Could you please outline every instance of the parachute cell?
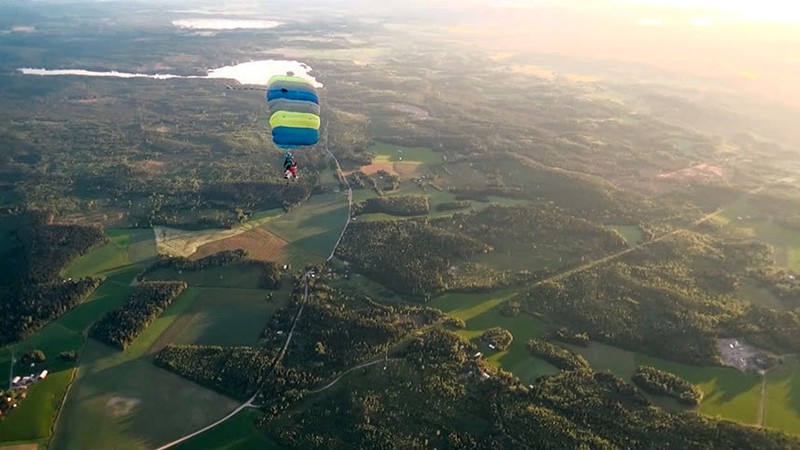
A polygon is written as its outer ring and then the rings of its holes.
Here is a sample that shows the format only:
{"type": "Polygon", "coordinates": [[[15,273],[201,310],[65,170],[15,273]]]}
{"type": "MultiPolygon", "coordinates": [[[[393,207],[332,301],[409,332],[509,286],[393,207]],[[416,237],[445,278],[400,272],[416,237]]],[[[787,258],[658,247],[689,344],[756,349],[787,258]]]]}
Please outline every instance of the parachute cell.
{"type": "Polygon", "coordinates": [[[311,83],[302,78],[293,76],[274,76],[269,80],[266,97],[270,111],[270,127],[272,128],[273,142],[278,148],[293,148],[316,144],[319,139],[320,120],[319,115],[319,98],[315,88],[311,83]]]}

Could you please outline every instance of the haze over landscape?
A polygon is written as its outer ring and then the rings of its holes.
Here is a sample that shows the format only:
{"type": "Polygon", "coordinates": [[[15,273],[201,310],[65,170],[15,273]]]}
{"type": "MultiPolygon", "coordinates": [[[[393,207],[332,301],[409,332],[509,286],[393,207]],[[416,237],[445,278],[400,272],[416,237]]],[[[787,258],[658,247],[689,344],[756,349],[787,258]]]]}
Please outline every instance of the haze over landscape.
{"type": "Polygon", "coordinates": [[[800,51],[800,5],[779,0],[413,0],[401,3],[358,0],[264,1],[6,0],[0,8],[0,449],[459,449],[800,448],[800,51]],[[300,128],[317,143],[290,148],[298,177],[284,179],[285,127],[300,128]]]}

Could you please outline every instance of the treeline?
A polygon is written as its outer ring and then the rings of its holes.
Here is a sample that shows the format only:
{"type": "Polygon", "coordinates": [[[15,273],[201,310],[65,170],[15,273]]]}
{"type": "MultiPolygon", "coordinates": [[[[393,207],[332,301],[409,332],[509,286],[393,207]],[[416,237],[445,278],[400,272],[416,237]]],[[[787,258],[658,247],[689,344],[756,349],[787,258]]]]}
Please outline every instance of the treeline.
{"type": "Polygon", "coordinates": [[[436,206],[436,211],[450,211],[467,209],[471,206],[471,202],[468,200],[455,200],[457,201],[447,202],[441,203],[436,206]]]}
{"type": "Polygon", "coordinates": [[[376,180],[372,177],[361,171],[356,171],[346,176],[347,182],[352,189],[362,189],[369,188],[380,194],[381,190],[376,180]]]}
{"type": "Polygon", "coordinates": [[[18,270],[21,276],[20,283],[24,284],[49,282],[58,279],[60,271],[68,264],[84,254],[97,245],[105,242],[106,238],[99,227],[90,227],[74,225],[48,224],[49,218],[38,212],[31,213],[31,217],[18,229],[17,234],[20,245],[20,257],[18,270]]]}
{"type": "Polygon", "coordinates": [[[158,260],[144,271],[139,277],[140,281],[146,279],[148,275],[160,269],[172,269],[180,271],[200,271],[208,268],[217,267],[225,267],[234,265],[249,266],[255,266],[263,269],[264,274],[260,282],[264,288],[271,289],[279,289],[281,281],[281,271],[277,263],[269,261],[262,261],[249,259],[246,249],[233,249],[231,250],[224,250],[202,258],[195,260],[183,257],[171,257],[159,256],[158,260]]]}
{"type": "Polygon", "coordinates": [[[560,326],[587,332],[593,339],[658,356],[692,364],[721,364],[716,344],[717,336],[744,336],[752,343],[780,353],[800,351],[800,337],[796,332],[800,324],[800,315],[793,312],[777,311],[739,301],[731,290],[749,273],[763,264],[763,250],[762,246],[736,245],[695,233],[683,232],[666,238],[655,244],[637,250],[604,267],[595,267],[559,281],[543,283],[526,293],[525,308],[530,312],[543,314],[560,326]]]}
{"type": "Polygon", "coordinates": [[[499,327],[495,327],[485,331],[485,332],[481,334],[480,339],[500,350],[505,350],[512,343],[513,339],[512,333],[505,329],[499,327]]]}
{"type": "Polygon", "coordinates": [[[526,347],[533,355],[550,363],[561,370],[573,370],[586,369],[591,368],[587,360],[582,356],[568,349],[562,348],[544,340],[537,339],[533,339],[528,342],[526,347]]]}
{"type": "Polygon", "coordinates": [[[430,210],[428,199],[426,196],[416,195],[408,195],[404,196],[382,197],[370,198],[360,203],[353,205],[353,214],[382,213],[398,216],[411,216],[426,215],[430,210]]]}
{"type": "Polygon", "coordinates": [[[62,280],[59,273],[65,266],[106,240],[100,228],[70,225],[52,224],[53,217],[38,211],[27,211],[17,214],[0,216],[0,241],[4,242],[0,250],[0,346],[23,339],[64,314],[77,305],[100,285],[103,280],[93,278],[62,280]]]}
{"type": "Polygon", "coordinates": [[[700,388],[673,374],[648,366],[638,366],[632,380],[646,392],[656,395],[664,395],[672,397],[683,403],[690,405],[697,405],[702,401],[704,393],[700,388]]]}
{"type": "Polygon", "coordinates": [[[369,175],[359,170],[346,175],[346,179],[349,185],[353,189],[363,189],[368,188],[373,190],[380,196],[386,191],[393,191],[398,189],[400,185],[400,180],[398,176],[383,170],[378,170],[375,175],[369,175]]]}
{"type": "Polygon", "coordinates": [[[690,413],[673,414],[654,406],[637,389],[610,373],[597,373],[584,369],[562,372],[554,376],[540,378],[529,387],[510,374],[468,356],[475,349],[471,344],[453,333],[434,328],[414,336],[384,371],[380,365],[360,370],[341,379],[335,388],[319,396],[314,403],[296,403],[295,408],[276,417],[266,416],[260,423],[267,433],[289,449],[402,448],[439,448],[462,449],[493,448],[586,448],[606,450],[659,447],[684,448],[786,449],[798,447],[800,440],[778,432],[755,429],[690,413]]]}
{"type": "Polygon", "coordinates": [[[178,374],[197,383],[225,394],[241,400],[248,398],[258,389],[268,372],[272,359],[259,349],[250,347],[232,347],[181,345],[169,345],[159,352],[154,361],[156,365],[178,374]]]}
{"type": "Polygon", "coordinates": [[[123,306],[108,313],[91,327],[90,336],[101,341],[124,350],[131,343],[155,320],[172,301],[182,294],[186,287],[186,283],[175,281],[143,282],[138,285],[129,296],[123,306]]]}
{"type": "Polygon", "coordinates": [[[184,257],[170,257],[160,256],[157,262],[148,267],[143,273],[144,275],[158,269],[165,268],[187,271],[197,271],[212,267],[224,267],[243,262],[248,260],[248,255],[246,249],[232,249],[230,250],[224,250],[202,258],[194,260],[184,257]]]}
{"type": "Polygon", "coordinates": [[[4,345],[24,339],[54,320],[62,316],[76,306],[93,292],[103,281],[98,278],[84,278],[78,280],[27,285],[23,289],[0,287],[0,345],[4,345]]]}
{"type": "Polygon", "coordinates": [[[278,181],[228,181],[191,185],[165,186],[161,193],[151,193],[152,186],[139,186],[144,192],[126,191],[125,196],[132,203],[136,201],[143,213],[133,218],[141,225],[155,225],[178,226],[186,228],[203,228],[216,227],[229,228],[248,220],[253,211],[280,208],[288,210],[305,201],[310,195],[314,180],[305,178],[301,182],[288,184],[278,181]]]}
{"type": "MultiPolygon", "coordinates": [[[[348,227],[336,252],[338,257],[352,263],[358,271],[370,276],[390,288],[398,292],[427,298],[449,289],[470,287],[459,284],[458,274],[451,267],[474,255],[490,251],[490,247],[465,235],[451,232],[432,224],[426,219],[409,219],[411,220],[392,221],[359,222],[348,227]]],[[[496,281],[488,276],[476,281],[482,284],[474,287],[489,287],[496,281]]]]}

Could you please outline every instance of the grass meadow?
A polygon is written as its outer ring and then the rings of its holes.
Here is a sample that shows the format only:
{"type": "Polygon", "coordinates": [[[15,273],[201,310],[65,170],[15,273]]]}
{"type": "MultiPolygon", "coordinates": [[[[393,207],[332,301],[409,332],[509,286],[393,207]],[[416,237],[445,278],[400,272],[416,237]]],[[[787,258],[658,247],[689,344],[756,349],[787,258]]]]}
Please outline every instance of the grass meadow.
{"type": "Polygon", "coordinates": [[[475,342],[489,362],[496,366],[514,373],[524,382],[531,382],[542,375],[553,374],[558,371],[554,366],[529,354],[526,345],[528,340],[541,337],[546,333],[545,325],[538,319],[526,314],[520,314],[515,317],[506,316],[500,313],[499,305],[519,295],[514,291],[507,290],[492,294],[466,294],[456,293],[444,295],[433,300],[430,305],[440,309],[449,315],[464,320],[467,328],[455,331],[460,335],[475,342]],[[486,330],[494,327],[501,327],[510,331],[515,339],[507,350],[499,351],[492,350],[477,338],[486,330]]]}
{"type": "Polygon", "coordinates": [[[235,264],[230,266],[220,267],[212,267],[201,270],[193,271],[182,271],[172,268],[161,268],[149,273],[144,277],[148,280],[181,280],[186,282],[189,286],[202,287],[237,288],[256,289],[260,288],[264,270],[259,266],[235,264]]]}
{"type": "Polygon", "coordinates": [[[272,441],[254,425],[260,415],[259,411],[245,409],[231,419],[208,431],[174,447],[177,450],[205,450],[209,449],[224,450],[282,450],[283,447],[272,441]]]}
{"type": "MultiPolygon", "coordinates": [[[[430,305],[465,321],[467,328],[455,331],[476,343],[490,363],[516,374],[523,382],[532,382],[537,376],[557,373],[555,367],[530,355],[525,347],[527,340],[543,336],[547,332],[546,325],[536,318],[524,313],[512,318],[499,313],[499,306],[517,295],[514,291],[505,290],[492,294],[447,294],[433,300],[430,305]],[[508,350],[499,352],[491,350],[477,339],[483,331],[493,327],[501,327],[509,330],[515,338],[508,350]]],[[[584,356],[596,371],[608,370],[629,382],[638,365],[650,365],[680,376],[703,389],[705,396],[697,411],[706,415],[756,425],[761,397],[761,376],[754,373],[743,373],[733,368],[721,367],[698,367],[666,360],[592,341],[588,347],[560,344],[584,356]]],[[[787,357],[785,364],[770,371],[767,376],[766,425],[792,433],[800,432],[800,363],[796,357],[787,357]]],[[[649,396],[656,404],[674,410],[688,409],[671,400],[649,396]]]]}
{"type": "Polygon", "coordinates": [[[288,243],[285,249],[286,259],[291,265],[298,266],[323,262],[330,254],[338,238],[347,219],[347,203],[346,196],[342,193],[334,193],[313,196],[304,204],[296,207],[286,214],[267,223],[263,227],[288,243]]]}

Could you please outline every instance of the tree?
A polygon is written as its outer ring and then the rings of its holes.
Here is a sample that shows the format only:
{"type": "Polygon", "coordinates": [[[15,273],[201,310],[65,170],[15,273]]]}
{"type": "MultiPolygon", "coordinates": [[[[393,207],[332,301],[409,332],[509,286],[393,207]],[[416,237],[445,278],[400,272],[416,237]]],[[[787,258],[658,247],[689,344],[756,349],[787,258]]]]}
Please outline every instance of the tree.
{"type": "Polygon", "coordinates": [[[28,362],[37,363],[41,363],[45,361],[46,357],[43,351],[38,349],[35,349],[25,354],[23,361],[28,362]]]}

